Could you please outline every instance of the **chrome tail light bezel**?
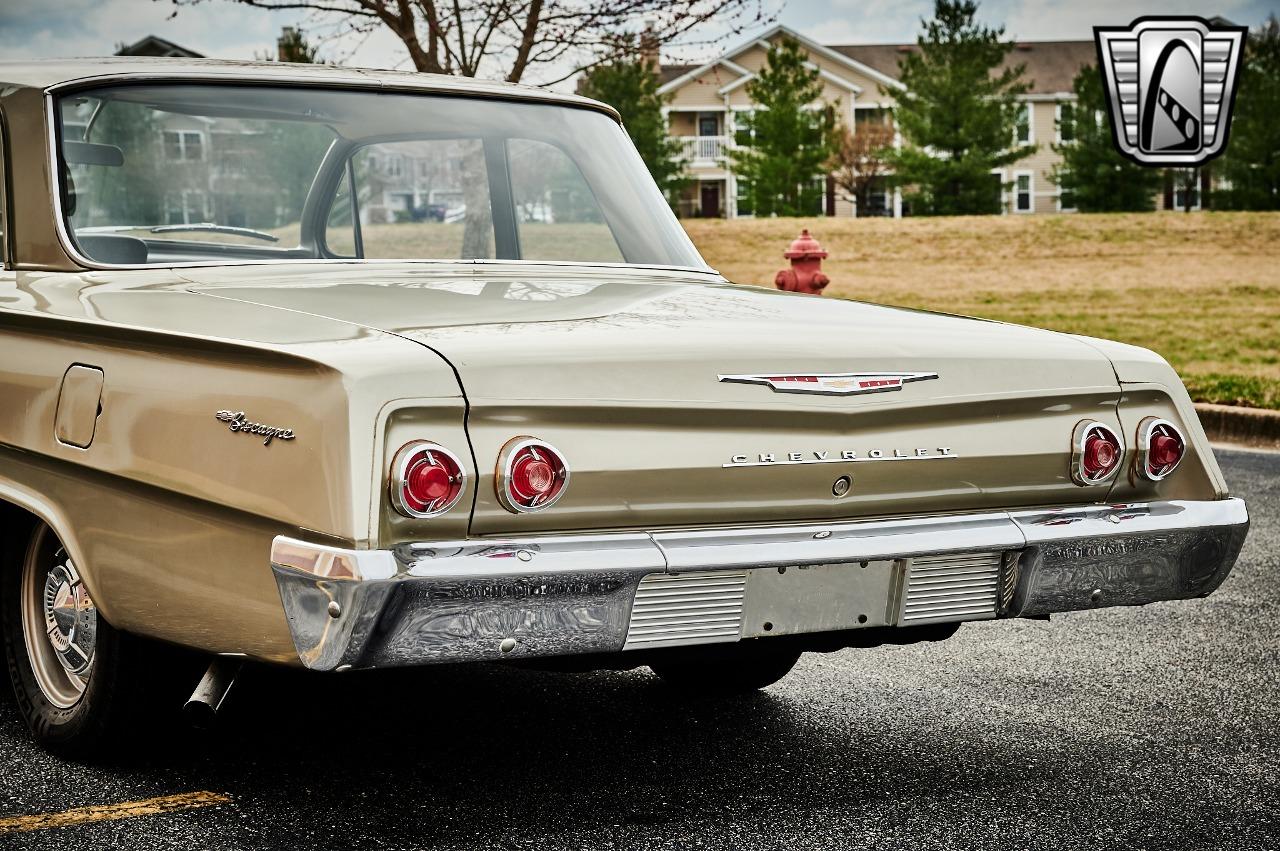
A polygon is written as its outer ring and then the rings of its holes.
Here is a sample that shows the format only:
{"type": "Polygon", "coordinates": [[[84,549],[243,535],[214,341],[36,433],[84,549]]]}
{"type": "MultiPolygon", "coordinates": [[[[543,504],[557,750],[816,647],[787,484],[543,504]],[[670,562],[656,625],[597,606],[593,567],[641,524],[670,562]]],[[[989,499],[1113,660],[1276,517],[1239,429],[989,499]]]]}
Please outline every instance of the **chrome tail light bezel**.
{"type": "Polygon", "coordinates": [[[467,478],[466,468],[459,457],[438,443],[427,440],[415,440],[405,444],[396,453],[392,461],[388,484],[389,495],[393,506],[398,513],[414,519],[427,519],[440,516],[450,510],[460,502],[467,489],[467,478]],[[440,456],[448,461],[456,470],[456,489],[450,498],[446,497],[429,504],[428,509],[420,510],[409,504],[405,498],[405,488],[409,473],[415,460],[423,453],[440,456]]]}
{"type": "Polygon", "coordinates": [[[1084,420],[1076,425],[1072,438],[1072,453],[1070,467],[1071,478],[1074,483],[1084,487],[1101,485],[1113,480],[1124,465],[1124,457],[1127,450],[1124,440],[1118,431],[1106,423],[1095,420],[1084,420]],[[1096,432],[1102,432],[1113,440],[1118,448],[1116,463],[1108,470],[1099,476],[1089,476],[1085,470],[1085,452],[1088,438],[1096,432]]]}
{"type": "Polygon", "coordinates": [[[1138,476],[1148,481],[1156,482],[1164,480],[1176,470],[1186,456],[1188,444],[1185,436],[1177,426],[1167,419],[1152,416],[1143,419],[1138,426],[1137,435],[1137,451],[1135,459],[1135,467],[1138,476]],[[1153,473],[1149,464],[1152,442],[1157,433],[1162,431],[1179,440],[1182,450],[1177,461],[1153,473]]]}
{"type": "Polygon", "coordinates": [[[495,479],[496,496],[502,507],[513,513],[530,513],[544,510],[552,506],[561,498],[568,487],[571,475],[570,467],[564,453],[545,440],[522,435],[509,441],[501,449],[498,458],[495,479]],[[553,471],[560,480],[560,485],[551,496],[544,501],[526,505],[512,498],[510,488],[514,466],[524,453],[531,452],[538,454],[539,450],[552,456],[559,464],[552,464],[553,471]]]}

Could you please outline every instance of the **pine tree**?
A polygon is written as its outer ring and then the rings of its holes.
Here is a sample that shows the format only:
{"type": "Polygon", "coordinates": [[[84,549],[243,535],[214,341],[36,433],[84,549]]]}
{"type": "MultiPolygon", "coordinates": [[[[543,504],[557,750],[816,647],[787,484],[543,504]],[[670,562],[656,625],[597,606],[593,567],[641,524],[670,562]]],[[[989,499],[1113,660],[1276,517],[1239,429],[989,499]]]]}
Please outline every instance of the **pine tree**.
{"type": "Polygon", "coordinates": [[[759,216],[790,216],[811,215],[820,210],[825,188],[826,167],[836,144],[836,123],[833,109],[821,101],[823,90],[818,70],[806,66],[807,55],[795,39],[784,38],[769,48],[766,65],[747,86],[747,93],[756,108],[738,118],[733,166],[738,180],[744,185],[746,204],[739,212],[751,212],[759,216]]]}
{"type": "Polygon", "coordinates": [[[282,35],[278,40],[277,61],[293,63],[315,64],[319,62],[318,57],[319,48],[309,44],[302,31],[294,27],[285,27],[282,31],[282,35]]]}
{"type": "Polygon", "coordinates": [[[1014,46],[1003,40],[1004,28],[990,29],[975,22],[977,3],[972,0],[936,0],[933,19],[926,21],[916,50],[906,55],[901,62],[901,81],[907,90],[893,93],[897,98],[896,116],[905,144],[891,155],[895,184],[903,187],[914,214],[949,215],[1000,213],[1000,194],[993,183],[992,171],[1011,164],[1034,152],[1035,145],[1017,145],[1016,135],[1024,104],[1017,99],[1030,88],[1022,79],[1023,65],[998,70],[1014,46]]]}
{"type": "Polygon", "coordinates": [[[1096,67],[1090,66],[1082,69],[1073,80],[1076,101],[1072,104],[1064,103],[1061,134],[1064,141],[1053,148],[1062,156],[1062,163],[1054,169],[1050,179],[1060,187],[1062,208],[1075,208],[1082,212],[1152,211],[1162,180],[1162,171],[1132,163],[1120,154],[1113,141],[1111,121],[1103,95],[1101,77],[1096,67]]]}
{"type": "Polygon", "coordinates": [[[275,52],[255,51],[255,59],[259,61],[311,64],[330,64],[319,58],[319,47],[312,45],[299,27],[284,26],[278,39],[275,52]]]}
{"type": "Polygon", "coordinates": [[[668,198],[673,201],[684,182],[680,143],[668,136],[663,108],[669,98],[657,92],[661,82],[653,59],[643,58],[638,60],[613,62],[596,66],[585,73],[579,89],[581,94],[609,104],[618,110],[624,125],[655,182],[668,198]]]}
{"type": "Polygon", "coordinates": [[[1226,179],[1225,188],[1214,193],[1212,206],[1225,209],[1280,210],[1280,23],[1274,14],[1251,33],[1247,44],[1227,149],[1218,167],[1220,175],[1226,179]]]}

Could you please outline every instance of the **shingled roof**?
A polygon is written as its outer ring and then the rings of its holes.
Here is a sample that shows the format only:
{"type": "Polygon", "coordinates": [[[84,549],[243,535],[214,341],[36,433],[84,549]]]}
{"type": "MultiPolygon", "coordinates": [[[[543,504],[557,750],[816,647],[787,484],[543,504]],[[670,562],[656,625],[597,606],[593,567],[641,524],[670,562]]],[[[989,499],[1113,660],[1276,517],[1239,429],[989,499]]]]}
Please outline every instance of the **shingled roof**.
{"type": "MultiPolygon", "coordinates": [[[[1006,59],[1005,66],[1023,64],[1026,68],[1024,77],[1031,85],[1029,94],[1051,94],[1071,91],[1074,78],[1083,66],[1096,64],[1096,51],[1093,41],[1034,41],[1017,43],[1006,59]]],[[[876,45],[835,45],[829,48],[896,79],[900,77],[899,62],[904,55],[919,50],[915,44],[880,44],[876,45]]]]}
{"type": "MultiPolygon", "coordinates": [[[[1006,65],[1026,65],[1025,78],[1030,84],[1030,94],[1053,94],[1071,91],[1074,77],[1083,66],[1096,64],[1096,50],[1092,41],[1035,41],[1017,43],[1006,59],[1006,65]]],[[[918,49],[917,44],[869,44],[865,45],[835,45],[828,48],[893,79],[898,79],[900,75],[899,63],[903,56],[918,49]]],[[[693,64],[662,65],[660,72],[660,84],[666,84],[701,66],[693,64]]]]}
{"type": "Polygon", "coordinates": [[[662,64],[659,69],[659,85],[665,84],[700,66],[695,64],[662,64]]]}

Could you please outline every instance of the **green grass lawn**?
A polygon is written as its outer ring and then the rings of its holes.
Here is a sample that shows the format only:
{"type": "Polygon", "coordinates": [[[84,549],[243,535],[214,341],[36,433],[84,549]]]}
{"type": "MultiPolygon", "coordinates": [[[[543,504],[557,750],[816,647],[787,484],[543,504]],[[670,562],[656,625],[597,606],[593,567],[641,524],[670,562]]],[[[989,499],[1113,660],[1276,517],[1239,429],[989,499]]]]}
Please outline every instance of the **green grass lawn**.
{"type": "Polygon", "coordinates": [[[770,286],[789,242],[806,226],[831,254],[823,266],[832,280],[827,296],[946,311],[1119,340],[1156,350],[1177,368],[1195,400],[1280,409],[1280,213],[1163,213],[1110,215],[1043,215],[923,219],[833,219],[685,220],[686,228],[708,262],[733,281],[770,286]]]}

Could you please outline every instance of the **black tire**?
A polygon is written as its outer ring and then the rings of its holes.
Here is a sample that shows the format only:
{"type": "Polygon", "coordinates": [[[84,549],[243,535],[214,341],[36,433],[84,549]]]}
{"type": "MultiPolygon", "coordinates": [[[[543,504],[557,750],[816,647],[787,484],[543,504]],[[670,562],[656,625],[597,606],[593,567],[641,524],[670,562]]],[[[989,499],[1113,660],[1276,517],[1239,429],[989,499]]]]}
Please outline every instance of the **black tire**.
{"type": "Polygon", "coordinates": [[[649,667],[669,686],[687,694],[720,696],[750,693],[777,683],[789,673],[799,659],[800,651],[787,648],[779,648],[765,640],[738,644],[718,650],[714,654],[685,656],[674,655],[669,659],[651,661],[649,667]]]}
{"type": "Polygon", "coordinates": [[[129,729],[145,690],[150,645],[140,639],[115,630],[98,614],[91,663],[78,698],[55,701],[39,683],[24,632],[22,608],[25,560],[64,552],[55,534],[44,523],[35,523],[27,534],[8,539],[0,566],[0,623],[7,671],[20,714],[38,743],[51,752],[77,760],[104,754],[129,729]]]}

